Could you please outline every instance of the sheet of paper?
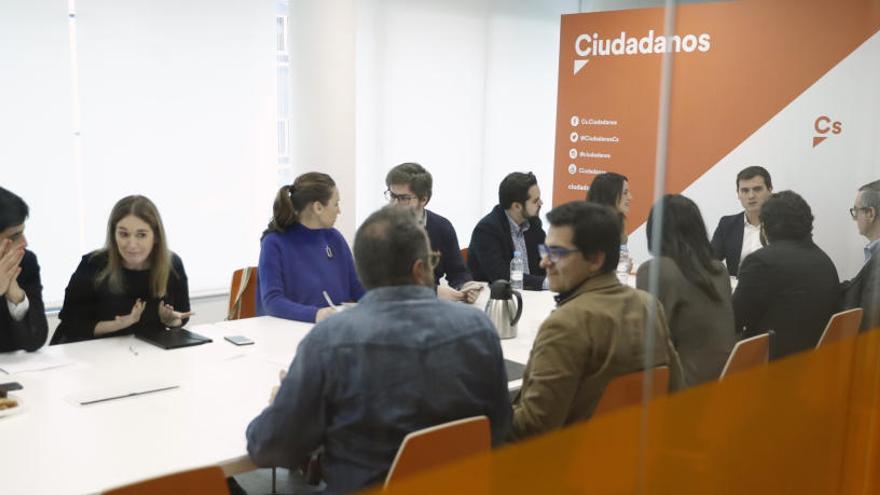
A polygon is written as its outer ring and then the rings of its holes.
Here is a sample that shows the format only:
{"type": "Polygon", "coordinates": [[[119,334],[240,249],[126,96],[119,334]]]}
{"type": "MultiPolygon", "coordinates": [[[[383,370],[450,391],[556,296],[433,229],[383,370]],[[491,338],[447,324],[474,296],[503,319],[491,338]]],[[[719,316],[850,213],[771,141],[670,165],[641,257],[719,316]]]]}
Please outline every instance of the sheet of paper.
{"type": "Polygon", "coordinates": [[[76,364],[74,360],[41,352],[27,353],[22,351],[16,353],[0,355],[0,370],[8,374],[15,374],[25,372],[38,371],[76,364]]]}

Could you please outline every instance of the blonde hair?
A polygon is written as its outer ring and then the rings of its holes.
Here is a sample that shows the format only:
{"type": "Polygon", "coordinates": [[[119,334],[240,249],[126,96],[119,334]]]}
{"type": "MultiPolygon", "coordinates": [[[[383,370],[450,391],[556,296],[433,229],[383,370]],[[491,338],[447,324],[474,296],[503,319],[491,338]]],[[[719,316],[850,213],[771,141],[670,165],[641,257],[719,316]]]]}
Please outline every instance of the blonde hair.
{"type": "Polygon", "coordinates": [[[150,292],[153,297],[160,298],[166,295],[168,280],[173,269],[171,262],[171,253],[167,246],[166,237],[162,221],[158,211],[154,203],[146,197],[139,195],[133,195],[120,199],[113,208],[107,226],[105,246],[101,249],[94,252],[91,257],[107,255],[107,266],[99,272],[95,281],[96,286],[106,281],[111,292],[118,293],[123,293],[125,289],[122,260],[116,240],[115,232],[118,222],[129,215],[133,215],[148,224],[153,231],[154,241],[150,255],[149,282],[150,292]]]}

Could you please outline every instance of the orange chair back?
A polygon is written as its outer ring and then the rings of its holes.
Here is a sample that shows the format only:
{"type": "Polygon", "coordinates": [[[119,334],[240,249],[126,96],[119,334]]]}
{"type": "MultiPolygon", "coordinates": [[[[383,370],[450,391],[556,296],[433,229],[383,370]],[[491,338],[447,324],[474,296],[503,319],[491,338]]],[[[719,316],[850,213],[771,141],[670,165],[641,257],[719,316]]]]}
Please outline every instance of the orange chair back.
{"type": "Polygon", "coordinates": [[[173,474],[136,483],[104,492],[107,495],[157,495],[164,494],[187,495],[203,494],[208,495],[228,495],[229,491],[224,472],[220,467],[212,466],[173,474]]]}
{"type": "Polygon", "coordinates": [[[469,248],[465,248],[460,250],[461,255],[465,265],[467,265],[469,252],[468,249],[469,248]]]}
{"type": "Polygon", "coordinates": [[[832,315],[816,347],[818,348],[822,346],[834,343],[857,335],[863,314],[862,308],[856,308],[837,313],[832,315]]]}
{"type": "Polygon", "coordinates": [[[422,471],[478,453],[489,451],[491,447],[491,439],[490,422],[486,416],[475,416],[454,421],[412,432],[405,437],[399,449],[385,481],[385,488],[401,479],[422,471]]]}
{"type": "Polygon", "coordinates": [[[765,365],[769,362],[770,346],[770,333],[765,333],[737,342],[731,352],[719,378],[722,379],[729,374],[745,370],[756,366],[765,365]]]}
{"type": "MultiPolygon", "coordinates": [[[[593,413],[592,417],[626,407],[641,404],[643,400],[644,390],[643,385],[648,376],[648,372],[643,370],[616,377],[609,382],[593,413]]],[[[651,380],[650,397],[662,396],[667,394],[669,381],[669,368],[665,366],[650,369],[651,380]]]]}
{"type": "Polygon", "coordinates": [[[256,316],[256,289],[258,281],[258,273],[256,267],[247,267],[233,271],[230,289],[227,320],[234,320],[256,316]]]}

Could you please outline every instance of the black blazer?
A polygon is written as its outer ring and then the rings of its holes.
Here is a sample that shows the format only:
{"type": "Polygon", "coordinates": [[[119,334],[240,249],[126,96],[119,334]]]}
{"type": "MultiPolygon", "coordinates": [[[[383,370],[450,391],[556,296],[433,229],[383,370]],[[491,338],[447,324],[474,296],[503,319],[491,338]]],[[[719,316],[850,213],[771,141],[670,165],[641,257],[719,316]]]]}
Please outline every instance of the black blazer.
{"type": "MultiPolygon", "coordinates": [[[[510,262],[513,257],[514,247],[509,222],[505,211],[500,204],[495,206],[491,212],[481,219],[473,231],[468,251],[468,266],[475,280],[490,282],[501,279],[509,280],[510,262]]],[[[525,289],[542,290],[546,271],[540,267],[540,259],[537,246],[544,243],[546,235],[539,218],[532,218],[530,222],[530,228],[524,233],[530,274],[524,274],[523,285],[525,289]]]]}
{"type": "Polygon", "coordinates": [[[880,288],[878,284],[880,280],[880,251],[873,254],[854,278],[841,284],[841,290],[843,294],[841,309],[845,310],[860,307],[865,311],[859,330],[864,331],[880,325],[880,288]]]}
{"type": "Polygon", "coordinates": [[[17,279],[19,285],[26,294],[29,304],[29,308],[24,318],[20,321],[14,321],[11,317],[5,297],[0,297],[0,353],[22,349],[31,352],[43,346],[47,338],[48,328],[44,305],[42,298],[42,288],[40,276],[40,269],[35,254],[26,249],[24,256],[20,264],[22,270],[17,279]]]}
{"type": "Polygon", "coordinates": [[[771,350],[771,360],[815,347],[831,315],[839,308],[840,295],[838,274],[832,261],[812,240],[798,241],[786,240],[773,242],[749,255],[744,261],[739,272],[738,285],[732,297],[737,330],[744,330],[743,337],[749,337],[771,330],[775,331],[776,337],[771,350]]]}
{"type": "Polygon", "coordinates": [[[727,270],[731,276],[737,276],[742,248],[744,231],[745,213],[740,213],[734,215],[724,216],[721,218],[714,232],[711,242],[716,259],[726,262],[727,270]]]}

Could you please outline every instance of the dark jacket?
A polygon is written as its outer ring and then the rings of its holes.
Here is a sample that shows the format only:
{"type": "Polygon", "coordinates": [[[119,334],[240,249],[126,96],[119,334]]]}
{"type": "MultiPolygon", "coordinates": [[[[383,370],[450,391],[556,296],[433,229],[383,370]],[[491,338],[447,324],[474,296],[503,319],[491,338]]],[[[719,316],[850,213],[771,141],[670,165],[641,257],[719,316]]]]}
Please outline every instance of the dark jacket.
{"type": "Polygon", "coordinates": [[[42,288],[40,276],[40,269],[35,254],[26,249],[20,265],[21,271],[17,279],[18,285],[25,293],[29,302],[28,310],[22,321],[14,321],[11,317],[5,297],[0,297],[0,353],[22,349],[31,352],[36,350],[43,346],[47,338],[48,328],[42,296],[42,288]]]}
{"type": "Polygon", "coordinates": [[[841,309],[845,310],[860,307],[864,312],[860,330],[864,331],[880,325],[880,287],[877,286],[880,282],[880,250],[877,251],[865,264],[854,278],[841,284],[843,296],[841,309]]]}
{"type": "Polygon", "coordinates": [[[839,278],[834,264],[824,251],[809,239],[802,241],[787,240],[773,242],[749,255],[742,263],[733,300],[737,329],[744,329],[744,338],[774,330],[777,336],[771,346],[771,359],[779,358],[815,347],[831,316],[839,306],[839,278]]]}
{"type": "MultiPolygon", "coordinates": [[[[490,282],[501,279],[509,280],[510,272],[510,263],[513,257],[514,248],[509,221],[505,211],[500,204],[495,206],[491,212],[481,219],[473,231],[469,247],[468,266],[475,280],[490,282]]],[[[544,243],[546,235],[538,218],[529,219],[530,227],[524,234],[530,274],[524,274],[524,289],[542,290],[546,271],[540,265],[538,246],[544,243]]]]}
{"type": "Polygon", "coordinates": [[[734,215],[725,216],[721,218],[715,230],[711,242],[716,258],[726,263],[728,273],[732,276],[737,276],[742,248],[744,231],[745,213],[739,213],[734,215]]]}
{"type": "Polygon", "coordinates": [[[448,284],[457,290],[465,283],[472,280],[471,274],[468,270],[462,257],[456,233],[454,228],[449,220],[428,210],[425,210],[427,216],[425,228],[429,238],[432,250],[440,252],[441,256],[438,264],[434,271],[436,284],[445,274],[448,284]]]}

